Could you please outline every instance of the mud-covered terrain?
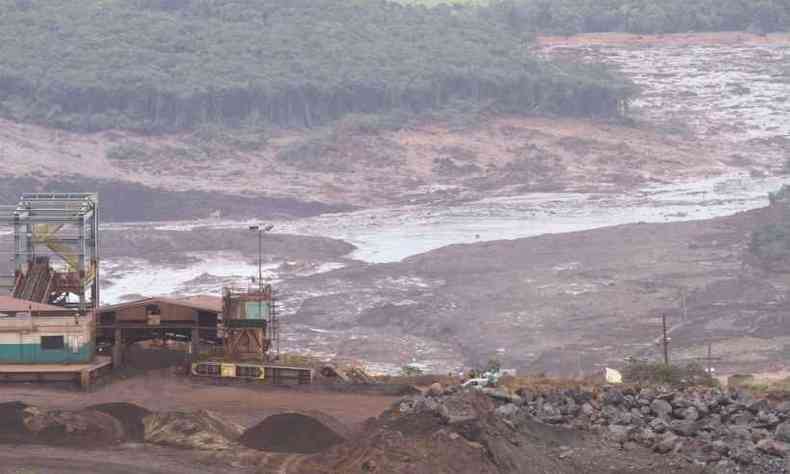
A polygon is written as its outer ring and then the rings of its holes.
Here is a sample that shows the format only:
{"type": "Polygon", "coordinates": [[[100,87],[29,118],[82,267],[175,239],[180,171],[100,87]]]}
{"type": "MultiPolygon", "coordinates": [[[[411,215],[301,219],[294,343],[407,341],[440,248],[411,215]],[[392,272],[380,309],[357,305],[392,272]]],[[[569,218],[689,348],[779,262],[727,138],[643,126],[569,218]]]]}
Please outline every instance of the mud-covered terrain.
{"type": "Polygon", "coordinates": [[[435,203],[548,191],[621,191],[656,182],[674,182],[741,171],[772,174],[782,171],[787,147],[787,76],[790,39],[787,35],[756,36],[744,33],[652,36],[616,35],[585,35],[569,38],[542,38],[536,46],[542,54],[605,62],[621,68],[642,90],[623,121],[611,121],[505,116],[486,110],[459,111],[439,117],[355,117],[320,129],[212,130],[165,136],[145,136],[116,131],[91,134],[78,134],[0,120],[0,196],[11,198],[23,188],[90,187],[105,190],[108,220],[160,220],[207,217],[304,216],[344,209],[421,202],[435,203]],[[146,204],[140,208],[127,205],[131,200],[146,204]],[[126,198],[114,199],[113,188],[126,198]]]}
{"type": "Polygon", "coordinates": [[[620,365],[625,356],[657,358],[662,313],[669,317],[673,359],[702,362],[710,342],[720,372],[774,368],[787,360],[790,341],[786,299],[790,283],[786,274],[767,271],[752,258],[748,248],[750,232],[769,218],[767,209],[714,220],[669,224],[637,224],[524,239],[451,246],[390,264],[353,267],[288,282],[284,291],[293,296],[309,290],[320,294],[303,300],[297,312],[287,319],[289,329],[306,326],[327,331],[317,335],[342,355],[364,355],[374,362],[389,361],[396,367],[415,358],[438,370],[450,369],[447,362],[461,354],[460,364],[479,365],[493,356],[521,370],[569,374],[588,373],[607,364],[620,365]],[[367,331],[369,335],[348,340],[348,332],[367,331]],[[400,335],[397,345],[385,346],[380,342],[400,335]]]}

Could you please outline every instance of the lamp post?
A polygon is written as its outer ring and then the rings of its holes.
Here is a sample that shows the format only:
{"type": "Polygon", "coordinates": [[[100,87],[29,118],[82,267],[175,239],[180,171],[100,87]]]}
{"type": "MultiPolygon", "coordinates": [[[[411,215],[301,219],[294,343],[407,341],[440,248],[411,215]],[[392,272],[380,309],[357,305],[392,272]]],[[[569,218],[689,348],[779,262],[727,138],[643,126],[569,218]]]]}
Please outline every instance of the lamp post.
{"type": "MultiPolygon", "coordinates": [[[[262,304],[263,294],[262,271],[262,234],[273,229],[273,224],[262,225],[258,224],[249,227],[249,230],[258,232],[258,293],[259,313],[258,317],[262,319],[262,304]]],[[[264,363],[265,353],[261,353],[262,363],[264,363]]],[[[267,333],[272,330],[271,328],[266,331],[267,333]]]]}
{"type": "Polygon", "coordinates": [[[259,293],[261,293],[263,288],[262,287],[262,237],[263,233],[267,232],[273,229],[274,226],[271,223],[264,226],[260,225],[255,225],[249,226],[249,230],[258,232],[258,279],[259,293]]]}

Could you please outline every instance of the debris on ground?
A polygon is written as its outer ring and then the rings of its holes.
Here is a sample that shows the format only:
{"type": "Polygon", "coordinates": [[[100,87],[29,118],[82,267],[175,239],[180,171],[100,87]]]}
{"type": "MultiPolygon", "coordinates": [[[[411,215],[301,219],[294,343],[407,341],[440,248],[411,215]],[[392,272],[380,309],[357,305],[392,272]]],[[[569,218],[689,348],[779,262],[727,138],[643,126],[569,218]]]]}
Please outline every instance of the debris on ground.
{"type": "Polygon", "coordinates": [[[144,442],[190,449],[213,450],[233,449],[238,446],[237,442],[245,429],[239,425],[224,419],[218,415],[206,410],[200,410],[193,412],[176,412],[154,413],[144,418],[145,431],[144,442]]]}

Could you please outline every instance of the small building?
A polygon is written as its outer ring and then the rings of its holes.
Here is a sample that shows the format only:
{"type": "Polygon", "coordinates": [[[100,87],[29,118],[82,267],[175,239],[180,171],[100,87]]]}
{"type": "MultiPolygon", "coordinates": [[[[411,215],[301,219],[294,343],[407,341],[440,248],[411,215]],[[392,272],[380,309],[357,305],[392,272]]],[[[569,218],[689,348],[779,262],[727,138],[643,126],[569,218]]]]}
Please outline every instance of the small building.
{"type": "Polygon", "coordinates": [[[190,340],[193,353],[198,350],[197,346],[201,340],[218,340],[218,325],[223,306],[222,298],[210,296],[195,296],[183,298],[153,297],[102,307],[98,310],[97,325],[97,338],[102,341],[111,339],[113,346],[113,359],[116,366],[121,365],[125,345],[133,342],[152,339],[165,338],[169,335],[177,335],[190,340]]]}
{"type": "Polygon", "coordinates": [[[77,364],[91,362],[94,352],[94,322],[92,314],[80,315],[76,310],[18,299],[8,296],[0,296],[0,364],[77,364]]]}

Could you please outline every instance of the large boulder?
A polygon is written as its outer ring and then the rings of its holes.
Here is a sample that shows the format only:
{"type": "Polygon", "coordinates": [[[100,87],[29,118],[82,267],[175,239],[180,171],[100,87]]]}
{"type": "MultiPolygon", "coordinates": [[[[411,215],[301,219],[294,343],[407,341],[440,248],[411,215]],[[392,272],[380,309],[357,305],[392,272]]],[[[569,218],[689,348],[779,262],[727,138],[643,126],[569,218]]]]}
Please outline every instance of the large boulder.
{"type": "Polygon", "coordinates": [[[790,443],[790,422],[785,422],[778,425],[775,429],[774,436],[778,441],[790,443]]]}
{"type": "Polygon", "coordinates": [[[673,409],[671,404],[665,400],[660,399],[656,398],[651,403],[651,411],[657,416],[663,418],[668,418],[673,409]]]}
{"type": "Polygon", "coordinates": [[[194,412],[175,412],[155,413],[142,419],[145,426],[145,441],[151,443],[190,449],[215,450],[223,450],[237,447],[237,441],[245,430],[239,425],[224,419],[209,411],[202,410],[194,412]]]}
{"type": "Polygon", "coordinates": [[[673,433],[687,437],[692,436],[699,430],[699,426],[696,422],[692,421],[684,420],[674,420],[669,424],[669,428],[673,433]]]}
{"type": "Polygon", "coordinates": [[[680,442],[680,438],[677,436],[669,432],[668,432],[659,438],[658,442],[654,445],[654,450],[659,453],[667,453],[674,450],[680,442]]]}
{"type": "Polygon", "coordinates": [[[766,438],[759,441],[756,445],[757,449],[769,455],[783,457],[787,456],[790,451],[790,445],[770,438],[766,438]]]}

